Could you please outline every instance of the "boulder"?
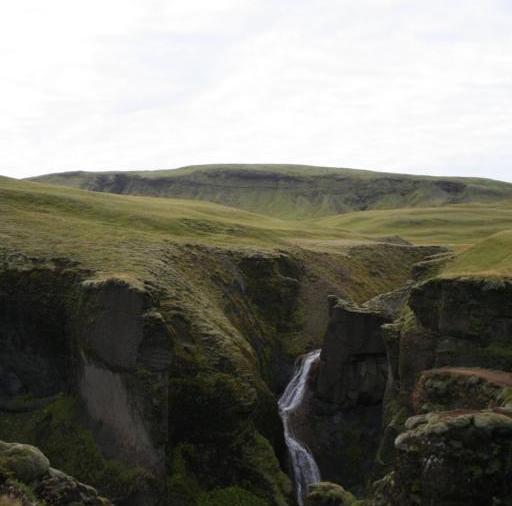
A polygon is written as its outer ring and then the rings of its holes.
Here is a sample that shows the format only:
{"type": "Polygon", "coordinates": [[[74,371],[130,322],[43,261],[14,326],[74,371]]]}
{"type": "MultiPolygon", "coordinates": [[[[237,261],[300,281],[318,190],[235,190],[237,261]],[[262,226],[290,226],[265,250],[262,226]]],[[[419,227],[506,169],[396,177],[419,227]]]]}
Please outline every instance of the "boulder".
{"type": "Polygon", "coordinates": [[[305,506],[348,506],[355,505],[356,501],[355,497],[341,486],[337,484],[328,482],[320,482],[309,486],[308,493],[305,503],[305,506]]]}
{"type": "Polygon", "coordinates": [[[49,461],[41,451],[35,447],[30,445],[24,444],[0,442],[0,464],[2,468],[11,473],[18,480],[24,483],[29,484],[34,482],[43,476],[48,472],[50,465],[49,461]]]}
{"type": "Polygon", "coordinates": [[[0,480],[3,484],[0,488],[0,504],[9,504],[23,506],[30,506],[34,500],[50,505],[64,506],[80,504],[94,506],[106,506],[111,504],[108,500],[98,495],[96,489],[80,482],[74,478],[56,469],[51,468],[48,458],[37,448],[28,444],[10,443],[0,441],[0,480]],[[5,502],[1,502],[1,498],[6,498],[5,502]]]}

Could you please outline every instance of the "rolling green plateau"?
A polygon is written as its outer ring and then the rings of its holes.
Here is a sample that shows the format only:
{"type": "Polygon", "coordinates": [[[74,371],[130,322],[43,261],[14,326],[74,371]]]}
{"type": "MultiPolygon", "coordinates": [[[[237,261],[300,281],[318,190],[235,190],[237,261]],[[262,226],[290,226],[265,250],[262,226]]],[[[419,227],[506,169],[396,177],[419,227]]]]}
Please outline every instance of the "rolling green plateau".
{"type": "Polygon", "coordinates": [[[261,214],[290,219],[320,217],[356,210],[385,209],[438,206],[457,203],[488,203],[512,199],[512,184],[483,179],[416,176],[384,173],[359,170],[291,165],[254,165],[233,164],[194,166],[173,170],[122,172],[70,172],[37,177],[32,180],[103,192],[204,200],[261,214]]]}
{"type": "Polygon", "coordinates": [[[306,506],[430,506],[512,504],[512,411],[510,401],[512,359],[512,184],[482,179],[418,177],[355,170],[285,165],[217,165],[187,167],[173,171],[105,172],[71,172],[21,180],[0,177],[0,441],[0,496],[13,494],[24,504],[118,504],[128,506],[295,506],[297,501],[278,400],[294,373],[296,357],[323,348],[307,379],[303,403],[293,417],[296,433],[312,452],[324,479],[305,499],[306,506]],[[22,464],[41,471],[35,480],[26,479],[22,464]]]}

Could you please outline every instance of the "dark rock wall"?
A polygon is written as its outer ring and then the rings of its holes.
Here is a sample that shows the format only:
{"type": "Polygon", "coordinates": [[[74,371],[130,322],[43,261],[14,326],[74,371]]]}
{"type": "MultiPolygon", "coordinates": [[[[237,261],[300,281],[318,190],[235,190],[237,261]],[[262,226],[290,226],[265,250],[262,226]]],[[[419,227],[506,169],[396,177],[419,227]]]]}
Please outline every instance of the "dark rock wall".
{"type": "Polygon", "coordinates": [[[322,349],[321,359],[313,381],[314,393],[306,416],[310,429],[305,438],[317,459],[323,479],[342,484],[358,494],[362,493],[373,472],[375,458],[382,433],[383,402],[391,374],[383,327],[393,320],[406,302],[409,290],[408,285],[402,289],[373,298],[360,306],[345,300],[330,297],[329,322],[322,349]]]}
{"type": "Polygon", "coordinates": [[[511,503],[509,484],[510,462],[510,373],[512,369],[511,284],[509,280],[462,278],[432,278],[417,285],[412,289],[408,307],[396,322],[384,326],[384,338],[387,346],[391,372],[385,399],[384,414],[385,428],[377,460],[389,473],[375,485],[370,504],[382,506],[423,505],[437,504],[444,506],[511,503]],[[426,414],[406,420],[417,412],[426,414]]]}
{"type": "Polygon", "coordinates": [[[386,353],[380,326],[390,320],[380,313],[368,311],[343,300],[337,300],[330,309],[330,319],[321,353],[316,392],[319,399],[337,408],[343,408],[380,403],[383,397],[387,378],[387,362],[386,353]]]}

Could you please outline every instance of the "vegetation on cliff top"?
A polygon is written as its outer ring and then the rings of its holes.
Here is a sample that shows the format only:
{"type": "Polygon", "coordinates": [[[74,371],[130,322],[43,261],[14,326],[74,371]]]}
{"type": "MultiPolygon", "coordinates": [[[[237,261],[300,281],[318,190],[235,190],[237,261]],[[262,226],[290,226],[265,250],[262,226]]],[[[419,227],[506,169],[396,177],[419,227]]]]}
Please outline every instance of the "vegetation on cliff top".
{"type": "Polygon", "coordinates": [[[30,255],[61,256],[79,261],[85,266],[105,271],[138,273],[147,272],[149,259],[159,256],[160,249],[170,240],[175,242],[270,249],[292,245],[302,240],[309,241],[332,239],[360,242],[365,239],[344,231],[333,231],[332,235],[316,226],[297,222],[287,222],[205,202],[101,194],[54,186],[2,178],[0,182],[0,245],[30,255]]]}
{"type": "MultiPolygon", "coordinates": [[[[440,244],[450,246],[463,253],[447,270],[451,275],[485,273],[499,275],[510,275],[508,239],[512,228],[512,204],[508,202],[485,204],[462,204],[437,207],[360,211],[313,219],[284,220],[203,201],[105,194],[0,177],[0,245],[31,255],[62,256],[77,260],[85,266],[105,271],[135,273],[147,272],[151,258],[155,259],[169,241],[220,246],[268,249],[301,247],[306,250],[339,252],[359,244],[382,240],[386,236],[398,235],[416,244],[440,244]]],[[[179,172],[195,174],[200,168],[190,168],[179,172]]],[[[371,177],[365,171],[359,177],[371,177]]],[[[299,169],[289,168],[290,174],[299,169]]]]}

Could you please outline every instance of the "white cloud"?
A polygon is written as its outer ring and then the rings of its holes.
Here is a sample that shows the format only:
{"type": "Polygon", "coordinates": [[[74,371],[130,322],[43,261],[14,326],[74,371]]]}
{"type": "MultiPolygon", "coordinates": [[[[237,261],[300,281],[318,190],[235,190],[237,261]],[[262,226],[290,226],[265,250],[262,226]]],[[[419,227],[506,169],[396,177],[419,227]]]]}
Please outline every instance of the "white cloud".
{"type": "Polygon", "coordinates": [[[293,162],[407,172],[492,177],[512,180],[512,22],[512,9],[506,0],[403,1],[399,0],[315,0],[191,0],[182,3],[175,0],[46,0],[19,0],[2,6],[0,33],[0,174],[22,177],[51,171],[168,168],[197,163],[242,162],[293,162]]]}

